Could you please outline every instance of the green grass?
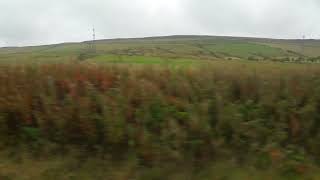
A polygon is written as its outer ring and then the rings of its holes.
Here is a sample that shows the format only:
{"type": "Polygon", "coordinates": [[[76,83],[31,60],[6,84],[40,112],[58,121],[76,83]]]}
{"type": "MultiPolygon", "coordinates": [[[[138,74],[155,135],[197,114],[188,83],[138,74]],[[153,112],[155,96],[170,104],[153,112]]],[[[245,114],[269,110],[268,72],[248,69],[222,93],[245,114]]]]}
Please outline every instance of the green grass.
{"type": "MultiPolygon", "coordinates": [[[[246,59],[252,56],[268,59],[274,59],[286,57],[299,57],[301,52],[301,42],[292,40],[275,40],[263,39],[245,38],[204,36],[174,36],[170,37],[155,38],[139,39],[109,40],[96,41],[96,46],[99,62],[102,57],[108,59],[113,56],[123,56],[123,62],[127,62],[127,59],[134,59],[135,63],[146,64],[167,64],[158,61],[163,60],[182,59],[181,64],[189,63],[193,59],[197,60],[201,59],[218,60],[236,57],[240,59],[246,59]],[[135,57],[130,56],[139,56],[139,60],[135,57]],[[146,58],[151,60],[143,60],[146,58]]],[[[76,58],[82,53],[87,51],[89,47],[88,41],[81,43],[69,43],[53,45],[28,47],[8,48],[0,48],[0,62],[12,62],[31,61],[35,62],[44,61],[69,61],[76,58]]],[[[306,40],[304,54],[307,57],[312,57],[319,56],[320,48],[320,42],[315,40],[306,40]]],[[[117,61],[115,60],[107,60],[110,61],[117,61]]]]}
{"type": "Polygon", "coordinates": [[[261,45],[252,43],[240,42],[228,42],[224,41],[226,42],[219,42],[213,45],[204,46],[208,49],[209,49],[214,52],[220,53],[224,53],[228,55],[237,57],[242,58],[247,58],[251,56],[275,57],[280,56],[284,56],[289,55],[283,51],[283,50],[279,48],[275,48],[265,45],[261,45]]]}
{"type": "Polygon", "coordinates": [[[127,56],[119,55],[121,56],[111,55],[101,55],[103,56],[98,56],[91,59],[86,60],[92,63],[100,63],[123,64],[127,64],[131,65],[135,64],[146,65],[153,65],[174,66],[178,66],[182,67],[191,66],[197,66],[206,63],[210,62],[205,60],[200,60],[181,58],[169,58],[157,57],[137,56],[127,56]]]}
{"type": "Polygon", "coordinates": [[[276,41],[265,43],[264,44],[270,47],[280,48],[287,51],[293,51],[297,53],[305,55],[305,56],[316,57],[320,56],[320,52],[319,50],[320,46],[320,42],[318,41],[314,41],[306,40],[304,43],[296,41],[288,42],[276,41]],[[302,48],[302,44],[304,44],[304,48],[302,48]]]}

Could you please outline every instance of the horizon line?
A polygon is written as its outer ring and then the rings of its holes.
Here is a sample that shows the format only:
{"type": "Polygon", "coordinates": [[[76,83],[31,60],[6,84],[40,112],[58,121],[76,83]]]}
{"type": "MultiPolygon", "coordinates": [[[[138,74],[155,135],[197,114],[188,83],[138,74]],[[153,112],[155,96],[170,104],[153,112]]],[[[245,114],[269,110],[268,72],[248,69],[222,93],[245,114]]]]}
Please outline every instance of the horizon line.
{"type": "MultiPolygon", "coordinates": [[[[193,34],[186,35],[188,34],[182,35],[177,35],[162,35],[150,36],[132,37],[128,37],[108,38],[104,38],[93,40],[96,41],[103,41],[122,40],[137,40],[141,39],[141,40],[145,39],[158,38],[179,37],[219,37],[232,38],[255,39],[276,40],[288,40],[286,41],[295,40],[320,40],[320,39],[308,38],[305,39],[301,38],[273,38],[269,37],[253,36],[243,36],[223,35],[191,35],[193,34]]],[[[6,46],[0,47],[0,49],[7,48],[21,48],[32,47],[47,46],[60,45],[67,44],[84,43],[94,41],[92,40],[86,40],[84,41],[69,41],[54,43],[42,44],[36,45],[32,45],[12,46],[6,46]]]]}

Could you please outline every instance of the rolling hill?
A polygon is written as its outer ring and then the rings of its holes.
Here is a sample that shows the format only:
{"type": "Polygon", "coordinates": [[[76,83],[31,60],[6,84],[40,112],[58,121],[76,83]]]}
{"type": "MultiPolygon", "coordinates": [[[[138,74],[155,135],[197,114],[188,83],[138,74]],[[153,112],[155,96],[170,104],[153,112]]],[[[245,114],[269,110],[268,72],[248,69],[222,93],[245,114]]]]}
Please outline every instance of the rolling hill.
{"type": "Polygon", "coordinates": [[[18,62],[26,60],[39,61],[44,60],[47,62],[66,61],[82,57],[82,60],[95,59],[103,60],[103,58],[109,59],[115,56],[119,59],[125,59],[130,62],[130,57],[140,58],[153,57],[164,59],[175,59],[179,58],[203,60],[217,60],[226,59],[230,60],[239,59],[262,60],[280,60],[278,59],[295,60],[298,58],[315,58],[320,56],[320,40],[295,40],[275,39],[219,36],[181,36],[148,37],[144,38],[118,39],[113,39],[99,40],[95,41],[96,49],[93,57],[90,48],[91,41],[87,41],[78,43],[68,43],[40,46],[18,47],[12,47],[0,48],[0,61],[7,62],[18,62]],[[88,56],[80,56],[85,54],[91,54],[88,56]]]}

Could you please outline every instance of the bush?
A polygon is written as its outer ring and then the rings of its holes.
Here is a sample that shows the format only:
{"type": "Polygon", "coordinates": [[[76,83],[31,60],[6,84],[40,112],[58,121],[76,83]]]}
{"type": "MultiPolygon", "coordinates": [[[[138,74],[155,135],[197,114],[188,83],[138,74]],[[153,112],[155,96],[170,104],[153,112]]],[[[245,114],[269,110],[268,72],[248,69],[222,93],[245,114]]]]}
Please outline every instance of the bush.
{"type": "MultiPolygon", "coordinates": [[[[271,67],[255,67],[251,69],[242,65],[232,65],[237,71],[221,69],[221,67],[210,66],[202,68],[169,69],[160,67],[154,68],[137,67],[101,66],[85,64],[57,64],[55,65],[34,65],[18,66],[10,65],[0,66],[0,129],[1,139],[8,141],[8,147],[18,143],[27,144],[31,142],[40,142],[36,147],[52,143],[62,146],[74,146],[91,150],[100,149],[116,158],[125,156],[129,154],[136,154],[142,161],[152,164],[158,161],[188,159],[194,162],[203,162],[212,160],[216,158],[235,159],[240,163],[255,162],[256,167],[265,168],[271,164],[272,160],[268,158],[265,148],[271,145],[285,151],[292,146],[305,150],[303,164],[308,163],[306,157],[314,158],[318,157],[320,147],[318,142],[319,132],[319,99],[317,94],[320,84],[316,77],[320,74],[319,67],[308,68],[284,67],[278,70],[271,67]]],[[[287,156],[297,162],[297,156],[287,156]]]]}

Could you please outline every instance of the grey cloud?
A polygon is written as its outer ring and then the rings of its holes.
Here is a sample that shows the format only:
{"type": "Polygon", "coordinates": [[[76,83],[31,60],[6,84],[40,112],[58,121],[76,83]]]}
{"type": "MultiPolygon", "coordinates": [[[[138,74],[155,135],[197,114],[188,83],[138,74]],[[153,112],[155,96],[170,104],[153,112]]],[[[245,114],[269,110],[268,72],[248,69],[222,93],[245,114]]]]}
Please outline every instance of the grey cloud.
{"type": "Polygon", "coordinates": [[[320,2],[316,0],[230,0],[227,1],[223,0],[67,0],[12,0],[8,1],[0,1],[0,46],[9,45],[29,45],[55,43],[69,41],[78,41],[89,40],[92,26],[96,27],[98,38],[136,37],[148,36],[182,34],[232,35],[237,36],[253,36],[283,38],[298,38],[305,34],[309,37],[316,38],[320,38],[320,25],[316,22],[320,17],[320,2]]]}
{"type": "Polygon", "coordinates": [[[313,0],[299,1],[301,0],[231,0],[227,1],[217,0],[214,1],[206,0],[201,1],[201,3],[197,3],[193,0],[189,0],[186,7],[193,22],[198,24],[198,26],[203,28],[206,32],[211,33],[231,35],[248,36],[273,37],[278,38],[299,38],[304,34],[311,36],[320,36],[320,26],[315,23],[320,16],[319,11],[319,6],[320,2],[313,0]]]}

